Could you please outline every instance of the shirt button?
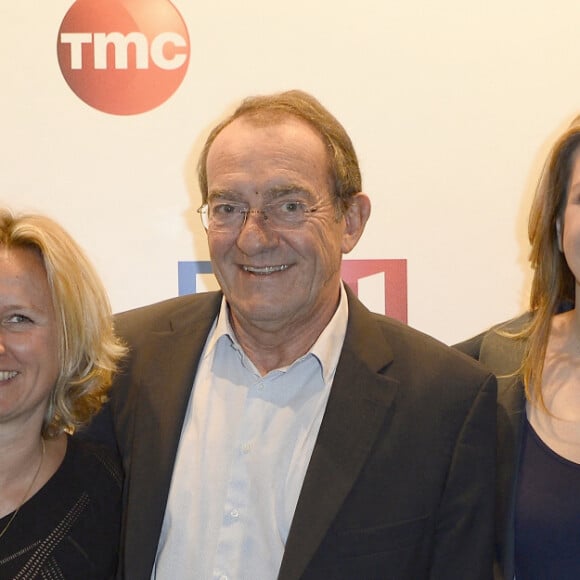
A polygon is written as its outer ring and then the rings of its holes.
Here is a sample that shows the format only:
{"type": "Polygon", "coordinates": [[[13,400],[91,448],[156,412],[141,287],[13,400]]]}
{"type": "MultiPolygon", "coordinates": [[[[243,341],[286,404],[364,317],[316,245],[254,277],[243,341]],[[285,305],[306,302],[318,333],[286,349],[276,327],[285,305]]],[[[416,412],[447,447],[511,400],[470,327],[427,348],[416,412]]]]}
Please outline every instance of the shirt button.
{"type": "Polygon", "coordinates": [[[243,444],[242,444],[241,448],[243,453],[248,453],[251,449],[252,446],[251,443],[247,442],[243,444]]]}
{"type": "Polygon", "coordinates": [[[257,385],[257,389],[260,391],[262,391],[264,388],[264,384],[263,382],[259,382],[257,385]]]}
{"type": "Polygon", "coordinates": [[[234,509],[232,510],[231,510],[230,514],[233,518],[237,518],[239,517],[239,513],[238,510],[234,509]]]}

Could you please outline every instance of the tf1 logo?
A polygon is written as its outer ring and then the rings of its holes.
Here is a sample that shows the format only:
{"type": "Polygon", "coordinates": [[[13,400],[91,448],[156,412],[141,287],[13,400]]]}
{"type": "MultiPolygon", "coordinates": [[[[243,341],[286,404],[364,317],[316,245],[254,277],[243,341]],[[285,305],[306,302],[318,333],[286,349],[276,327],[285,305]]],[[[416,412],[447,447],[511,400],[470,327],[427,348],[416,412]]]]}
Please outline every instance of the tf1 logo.
{"type": "MultiPolygon", "coordinates": [[[[407,324],[407,259],[370,259],[368,260],[343,260],[341,270],[342,279],[347,283],[362,302],[372,311],[392,317],[407,324]]],[[[213,275],[211,261],[180,261],[178,265],[178,279],[179,295],[189,294],[219,289],[217,281],[213,275]]]]}
{"type": "Polygon", "coordinates": [[[179,87],[186,73],[190,57],[190,42],[185,22],[176,8],[169,0],[77,0],[66,13],[58,32],[57,52],[60,69],[68,85],[79,98],[92,107],[107,113],[119,115],[131,115],[146,112],[165,102],[179,87]]]}

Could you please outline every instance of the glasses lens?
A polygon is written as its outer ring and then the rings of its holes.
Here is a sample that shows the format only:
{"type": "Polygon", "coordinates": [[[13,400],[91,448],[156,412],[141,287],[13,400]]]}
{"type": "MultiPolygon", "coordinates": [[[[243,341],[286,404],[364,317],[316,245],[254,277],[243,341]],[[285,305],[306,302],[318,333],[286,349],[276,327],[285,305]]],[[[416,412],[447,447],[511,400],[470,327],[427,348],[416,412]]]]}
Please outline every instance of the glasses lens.
{"type": "Polygon", "coordinates": [[[295,229],[302,227],[307,219],[308,215],[315,209],[308,209],[304,203],[296,201],[283,201],[267,207],[264,211],[269,221],[269,225],[273,228],[282,230],[295,229]]]}
{"type": "Polygon", "coordinates": [[[234,231],[241,228],[247,209],[243,206],[230,203],[219,203],[211,204],[205,206],[205,212],[207,224],[207,229],[214,231],[223,231],[225,232],[234,231]]]}
{"type": "Polygon", "coordinates": [[[229,203],[205,204],[198,209],[203,224],[206,230],[225,232],[232,232],[241,229],[249,214],[254,214],[262,220],[262,224],[274,230],[286,230],[297,229],[303,226],[311,213],[317,211],[317,207],[309,208],[303,203],[298,201],[282,201],[277,203],[267,205],[262,209],[249,209],[244,206],[229,203]]]}

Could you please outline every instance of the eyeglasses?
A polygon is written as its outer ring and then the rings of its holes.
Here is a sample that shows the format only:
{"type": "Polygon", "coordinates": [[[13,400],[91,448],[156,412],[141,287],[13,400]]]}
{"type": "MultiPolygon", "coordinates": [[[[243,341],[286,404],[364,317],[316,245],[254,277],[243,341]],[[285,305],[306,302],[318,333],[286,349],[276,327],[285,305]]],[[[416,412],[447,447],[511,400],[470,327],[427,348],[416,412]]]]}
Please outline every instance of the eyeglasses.
{"type": "Polygon", "coordinates": [[[307,207],[303,202],[282,200],[264,206],[262,209],[251,209],[242,204],[227,202],[216,202],[202,205],[197,211],[200,215],[203,226],[207,231],[222,232],[239,232],[245,224],[249,214],[261,215],[263,220],[271,229],[280,231],[298,229],[304,225],[310,215],[320,209],[319,207],[307,207]]]}

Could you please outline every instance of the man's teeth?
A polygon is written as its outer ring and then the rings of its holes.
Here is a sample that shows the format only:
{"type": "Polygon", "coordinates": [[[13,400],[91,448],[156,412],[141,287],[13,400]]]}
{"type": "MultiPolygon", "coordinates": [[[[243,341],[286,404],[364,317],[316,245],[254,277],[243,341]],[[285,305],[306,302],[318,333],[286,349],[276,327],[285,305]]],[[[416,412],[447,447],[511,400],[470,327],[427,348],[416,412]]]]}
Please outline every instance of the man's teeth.
{"type": "Polygon", "coordinates": [[[277,266],[254,267],[250,266],[243,266],[243,270],[251,273],[260,274],[269,274],[286,270],[290,266],[286,265],[279,265],[277,266]]]}
{"type": "Polygon", "coordinates": [[[0,371],[0,381],[5,381],[14,378],[18,373],[19,372],[13,371],[0,371]]]}

